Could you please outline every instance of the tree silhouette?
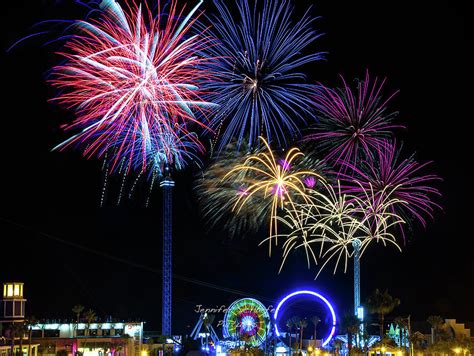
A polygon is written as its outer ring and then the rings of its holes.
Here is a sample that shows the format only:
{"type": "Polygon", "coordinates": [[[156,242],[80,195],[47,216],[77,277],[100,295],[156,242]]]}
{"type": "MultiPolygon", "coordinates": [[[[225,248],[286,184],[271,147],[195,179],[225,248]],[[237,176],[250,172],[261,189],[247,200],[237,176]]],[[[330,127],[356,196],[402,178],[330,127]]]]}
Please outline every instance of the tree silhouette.
{"type": "Polygon", "coordinates": [[[400,300],[391,296],[386,289],[382,294],[378,288],[368,297],[367,302],[368,308],[370,313],[377,314],[379,318],[380,336],[381,340],[383,339],[384,329],[384,323],[385,315],[390,313],[400,304],[400,300]]]}

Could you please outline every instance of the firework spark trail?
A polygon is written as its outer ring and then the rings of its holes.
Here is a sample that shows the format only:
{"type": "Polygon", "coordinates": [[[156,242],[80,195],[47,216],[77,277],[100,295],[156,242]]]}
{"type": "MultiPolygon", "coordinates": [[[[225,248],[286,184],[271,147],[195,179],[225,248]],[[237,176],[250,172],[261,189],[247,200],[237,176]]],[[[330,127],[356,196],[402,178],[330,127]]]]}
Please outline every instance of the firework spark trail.
{"type": "Polygon", "coordinates": [[[246,138],[251,148],[258,144],[258,136],[265,136],[273,145],[286,146],[286,138],[299,136],[299,124],[306,122],[304,117],[313,117],[313,105],[310,92],[314,85],[305,84],[305,75],[298,71],[305,65],[323,58],[321,53],[302,54],[319,36],[311,27],[313,20],[307,12],[296,22],[291,20],[293,10],[287,0],[264,0],[258,1],[236,0],[237,11],[235,15],[221,0],[215,0],[218,14],[209,18],[212,25],[210,36],[220,39],[218,45],[206,47],[207,55],[221,60],[207,63],[204,67],[216,73],[215,79],[208,82],[204,87],[210,92],[209,101],[219,104],[221,109],[214,114],[210,125],[217,131],[222,132],[218,146],[219,151],[235,138],[240,145],[246,138]]]}
{"type": "Polygon", "coordinates": [[[371,190],[367,191],[364,199],[342,193],[339,185],[336,191],[331,185],[325,184],[324,189],[309,192],[309,200],[285,209],[286,214],[277,220],[290,231],[277,236],[285,239],[280,270],[281,271],[289,255],[292,251],[304,248],[309,269],[312,261],[317,265],[321,262],[316,278],[329,263],[334,260],[334,274],[342,262],[344,263],[344,271],[346,273],[349,259],[353,257],[354,251],[353,247],[355,243],[360,244],[360,255],[361,257],[372,242],[381,242],[384,246],[390,244],[401,250],[394,236],[391,232],[392,228],[404,223],[401,217],[391,212],[393,206],[406,203],[387,194],[382,202],[371,190]]]}
{"type": "Polygon", "coordinates": [[[199,153],[203,153],[204,149],[195,132],[187,132],[185,125],[175,126],[173,131],[163,131],[160,138],[162,146],[152,145],[143,152],[136,152],[137,146],[127,146],[127,137],[118,136],[114,143],[108,146],[116,156],[121,149],[123,156],[116,170],[118,174],[127,175],[129,168],[129,164],[133,167],[140,167],[144,158],[148,165],[140,172],[147,172],[149,177],[154,174],[160,176],[165,171],[165,167],[173,162],[173,168],[177,170],[181,170],[185,168],[188,163],[193,162],[200,163],[199,153]],[[162,147],[167,147],[164,151],[162,147]]]}
{"type": "MultiPolygon", "coordinates": [[[[73,122],[62,126],[67,130],[79,131],[54,149],[62,149],[71,145],[84,145],[84,156],[88,158],[95,156],[103,158],[107,151],[114,151],[114,157],[111,161],[110,171],[114,171],[125,162],[125,175],[131,170],[145,171],[157,156],[159,152],[169,166],[184,164],[182,160],[190,146],[180,144],[189,138],[189,126],[207,130],[205,119],[197,120],[192,110],[200,113],[200,118],[205,118],[212,104],[201,99],[203,92],[195,84],[207,79],[211,74],[196,69],[207,60],[196,56],[196,52],[209,44],[209,39],[203,34],[188,35],[196,19],[191,19],[201,2],[181,21],[184,12],[176,9],[176,2],[172,1],[165,16],[158,2],[158,16],[154,17],[149,8],[128,4],[125,12],[114,0],[105,0],[101,2],[102,15],[98,20],[78,21],[75,27],[81,31],[67,42],[61,55],[66,59],[66,63],[54,68],[51,83],[62,92],[55,100],[69,109],[74,109],[77,117],[73,122]]],[[[195,138],[192,147],[202,149],[202,145],[195,138]]]]}
{"type": "MultiPolygon", "coordinates": [[[[361,197],[371,190],[375,201],[383,202],[388,196],[406,203],[390,205],[391,212],[401,215],[407,222],[415,220],[419,222],[426,228],[426,217],[433,218],[435,208],[441,209],[440,205],[433,201],[432,197],[441,195],[438,189],[428,184],[441,179],[437,176],[432,174],[425,174],[421,173],[431,162],[421,164],[416,161],[413,156],[403,160],[399,159],[400,152],[396,147],[396,142],[385,141],[382,148],[378,150],[375,158],[358,165],[345,163],[351,171],[341,176],[343,180],[343,191],[361,197]]],[[[405,239],[405,233],[402,228],[402,232],[405,239]]]]}
{"type": "Polygon", "coordinates": [[[320,268],[317,276],[334,257],[336,259],[334,274],[342,257],[344,259],[344,272],[347,268],[348,259],[352,257],[353,252],[351,250],[353,243],[358,239],[357,232],[364,229],[364,225],[357,219],[356,208],[350,197],[341,194],[329,185],[326,185],[324,190],[311,192],[312,199],[305,209],[305,214],[311,214],[306,217],[308,234],[311,238],[306,243],[310,245],[315,244],[319,249],[319,256],[324,262],[320,268]]]}
{"type": "MultiPolygon", "coordinates": [[[[282,160],[277,159],[268,143],[264,138],[260,138],[266,150],[254,155],[249,156],[242,165],[240,164],[230,170],[223,178],[223,180],[232,179],[236,175],[242,175],[246,176],[250,173],[252,177],[251,181],[247,182],[244,177],[244,182],[248,184],[243,192],[239,194],[234,204],[233,209],[238,213],[255,195],[261,195],[264,200],[271,201],[269,236],[275,236],[275,244],[278,245],[278,210],[282,210],[285,205],[294,206],[298,199],[307,201],[306,187],[303,180],[307,177],[312,176],[323,182],[324,178],[319,174],[309,170],[298,170],[293,167],[296,161],[305,155],[296,148],[290,149],[282,160]]],[[[272,242],[270,238],[269,249],[269,254],[271,255],[272,242]]]]}
{"type": "MultiPolygon", "coordinates": [[[[282,260],[279,271],[280,273],[290,253],[294,250],[303,247],[305,252],[308,268],[310,268],[312,260],[317,266],[318,262],[318,258],[309,241],[310,236],[306,227],[306,223],[308,218],[308,213],[302,209],[285,209],[285,216],[276,216],[277,223],[283,225],[283,229],[287,229],[292,232],[289,234],[278,234],[274,236],[270,236],[263,240],[259,245],[262,245],[266,243],[271,243],[273,239],[283,238],[284,242],[282,248],[282,260]]],[[[295,204],[295,208],[299,206],[299,204],[295,204]]]]}
{"type": "Polygon", "coordinates": [[[385,80],[379,81],[377,78],[371,82],[368,71],[364,80],[358,82],[356,92],[351,88],[341,75],[341,79],[343,84],[342,88],[332,89],[320,84],[315,90],[315,103],[319,121],[314,127],[314,132],[305,137],[304,140],[315,141],[326,155],[326,160],[332,163],[343,172],[347,171],[347,167],[344,163],[351,163],[356,164],[362,160],[370,157],[383,146],[385,140],[391,137],[393,129],[403,127],[392,123],[396,113],[388,112],[388,105],[396,93],[384,98],[382,94],[385,80]]]}
{"type": "MultiPolygon", "coordinates": [[[[258,179],[254,172],[242,171],[224,180],[222,179],[229,171],[230,167],[243,165],[248,156],[265,152],[265,146],[257,149],[249,147],[246,139],[239,145],[236,140],[226,146],[211,163],[197,180],[196,191],[203,215],[209,227],[225,230],[227,236],[234,238],[256,234],[261,228],[267,224],[270,218],[271,206],[271,199],[265,199],[264,194],[256,194],[249,198],[245,205],[241,206],[238,213],[233,208],[239,196],[247,194],[246,189],[258,179]]],[[[327,180],[332,178],[332,171],[324,162],[310,155],[298,156],[298,160],[293,162],[291,169],[295,171],[304,169],[316,172],[327,180]]],[[[316,189],[320,182],[315,176],[308,176],[303,179],[306,188],[316,189]]],[[[312,147],[304,146],[303,151],[311,151],[312,147]]],[[[280,160],[282,164],[287,165],[284,161],[280,160]]]]}

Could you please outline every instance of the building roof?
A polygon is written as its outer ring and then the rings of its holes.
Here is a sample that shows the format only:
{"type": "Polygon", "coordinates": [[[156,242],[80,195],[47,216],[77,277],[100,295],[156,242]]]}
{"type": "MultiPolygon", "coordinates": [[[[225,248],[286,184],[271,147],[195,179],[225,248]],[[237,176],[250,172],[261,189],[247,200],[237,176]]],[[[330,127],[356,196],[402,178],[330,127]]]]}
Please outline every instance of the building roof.
{"type": "Polygon", "coordinates": [[[416,332],[417,331],[423,334],[430,334],[431,332],[431,325],[426,321],[414,321],[411,326],[412,332],[416,332]]]}

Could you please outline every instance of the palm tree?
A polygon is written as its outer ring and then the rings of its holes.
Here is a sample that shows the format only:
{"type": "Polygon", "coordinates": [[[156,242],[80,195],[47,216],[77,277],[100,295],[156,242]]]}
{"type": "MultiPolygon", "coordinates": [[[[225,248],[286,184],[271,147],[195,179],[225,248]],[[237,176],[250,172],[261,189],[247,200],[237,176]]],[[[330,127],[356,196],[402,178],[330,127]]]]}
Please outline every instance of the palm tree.
{"type": "MultiPolygon", "coordinates": [[[[302,330],[298,330],[299,329],[301,320],[301,318],[297,316],[293,316],[292,318],[293,324],[297,329],[297,331],[298,329],[297,335],[295,338],[295,349],[298,349],[299,345],[299,341],[298,340],[299,336],[298,332],[299,332],[302,330]]],[[[290,344],[290,354],[291,352],[292,347],[290,344]]]]}
{"type": "MultiPolygon", "coordinates": [[[[81,315],[85,308],[84,306],[77,304],[79,305],[75,305],[72,309],[72,311],[76,317],[75,332],[75,336],[76,352],[77,354],[79,347],[77,334],[78,326],[80,319],[81,315]]],[[[72,350],[73,356],[75,356],[74,353],[74,345],[72,350]]]]}
{"type": "Polygon", "coordinates": [[[293,318],[289,318],[286,323],[286,327],[288,328],[289,332],[289,341],[290,355],[291,353],[291,349],[292,343],[291,345],[292,337],[292,330],[294,325],[294,321],[293,318]]]}
{"type": "Polygon", "coordinates": [[[314,333],[315,347],[316,345],[317,331],[317,327],[321,320],[318,316],[313,316],[312,318],[311,316],[311,321],[314,326],[314,333]]]}
{"type": "MultiPolygon", "coordinates": [[[[90,334],[90,327],[91,323],[95,321],[97,318],[96,314],[95,313],[92,309],[89,309],[85,312],[84,317],[86,320],[86,324],[87,336],[91,335],[90,334]]],[[[84,350],[86,347],[87,339],[84,339],[83,348],[84,350]]]]}
{"type": "Polygon", "coordinates": [[[76,323],[79,323],[80,318],[83,311],[84,311],[85,307],[81,305],[76,305],[72,308],[72,312],[75,314],[76,318],[76,323]]]}
{"type": "Polygon", "coordinates": [[[352,348],[353,344],[353,335],[356,335],[360,330],[360,325],[361,321],[355,315],[351,314],[347,314],[342,317],[340,324],[340,328],[342,329],[342,332],[347,334],[348,336],[348,345],[349,353],[352,348]]]}
{"type": "Polygon", "coordinates": [[[306,318],[302,319],[301,319],[299,324],[300,328],[300,351],[302,351],[303,347],[303,337],[304,327],[305,329],[308,325],[308,323],[306,319],[306,318]]]}
{"type": "Polygon", "coordinates": [[[439,332],[441,329],[444,323],[444,321],[442,317],[438,315],[432,315],[427,318],[428,323],[431,325],[432,333],[432,343],[438,342],[439,340],[439,332]]]}
{"type": "Polygon", "coordinates": [[[80,305],[75,305],[72,309],[72,311],[74,314],[76,318],[75,320],[76,322],[76,327],[75,325],[76,333],[76,338],[77,336],[77,330],[80,319],[83,312],[85,308],[84,306],[80,305]]]}
{"type": "Polygon", "coordinates": [[[92,309],[88,309],[85,313],[84,317],[85,317],[87,325],[88,334],[89,336],[90,330],[90,326],[92,322],[96,320],[97,317],[95,313],[92,309]]]}
{"type": "Polygon", "coordinates": [[[386,289],[382,294],[378,288],[369,297],[367,301],[369,312],[372,313],[378,314],[380,323],[379,325],[380,329],[380,336],[381,340],[383,339],[384,327],[384,320],[385,316],[391,312],[400,304],[400,300],[391,296],[386,289]]]}

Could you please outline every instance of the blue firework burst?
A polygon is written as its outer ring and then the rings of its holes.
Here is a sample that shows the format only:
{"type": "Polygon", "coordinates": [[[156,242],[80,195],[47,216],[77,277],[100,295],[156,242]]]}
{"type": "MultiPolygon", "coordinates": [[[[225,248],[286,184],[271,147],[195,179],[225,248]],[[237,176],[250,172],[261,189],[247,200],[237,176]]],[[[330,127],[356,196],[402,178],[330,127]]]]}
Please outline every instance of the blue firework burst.
{"type": "Polygon", "coordinates": [[[206,69],[216,73],[216,79],[205,84],[205,88],[210,94],[208,100],[221,106],[212,119],[212,126],[219,138],[219,148],[223,147],[235,138],[240,144],[245,137],[251,147],[258,144],[258,136],[264,136],[275,145],[286,146],[286,139],[299,135],[301,125],[306,123],[305,117],[313,118],[311,94],[312,85],[307,83],[305,75],[300,72],[302,66],[321,59],[324,54],[311,52],[307,47],[320,36],[312,27],[313,19],[307,11],[298,21],[292,21],[293,8],[287,0],[236,0],[237,11],[233,11],[220,0],[214,0],[217,14],[208,17],[212,25],[208,34],[217,39],[216,45],[206,48],[206,55],[219,60],[210,63],[206,69]]]}

